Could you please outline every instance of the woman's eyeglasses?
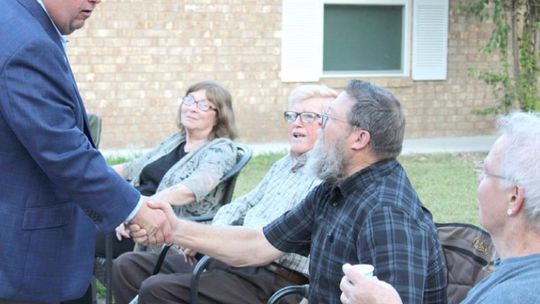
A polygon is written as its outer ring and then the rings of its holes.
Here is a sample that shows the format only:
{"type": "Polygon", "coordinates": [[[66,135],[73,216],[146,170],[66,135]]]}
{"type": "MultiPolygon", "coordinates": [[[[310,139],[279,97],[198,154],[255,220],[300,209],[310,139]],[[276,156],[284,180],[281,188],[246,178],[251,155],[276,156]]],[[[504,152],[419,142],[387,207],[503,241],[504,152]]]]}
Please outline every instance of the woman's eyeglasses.
{"type": "Polygon", "coordinates": [[[190,106],[196,104],[197,108],[205,112],[211,109],[215,111],[216,111],[216,108],[211,105],[207,99],[202,99],[197,101],[192,95],[187,95],[181,98],[181,100],[183,105],[190,106]]]}
{"type": "Polygon", "coordinates": [[[478,182],[480,182],[484,179],[488,177],[500,179],[509,181],[513,180],[509,178],[504,176],[491,173],[486,170],[484,164],[480,163],[475,166],[474,171],[475,171],[478,182]]]}
{"type": "Polygon", "coordinates": [[[295,122],[298,117],[300,117],[301,122],[307,124],[313,123],[314,122],[321,117],[321,115],[317,113],[313,112],[301,112],[289,111],[285,111],[284,114],[284,118],[286,122],[290,124],[295,122]]]}

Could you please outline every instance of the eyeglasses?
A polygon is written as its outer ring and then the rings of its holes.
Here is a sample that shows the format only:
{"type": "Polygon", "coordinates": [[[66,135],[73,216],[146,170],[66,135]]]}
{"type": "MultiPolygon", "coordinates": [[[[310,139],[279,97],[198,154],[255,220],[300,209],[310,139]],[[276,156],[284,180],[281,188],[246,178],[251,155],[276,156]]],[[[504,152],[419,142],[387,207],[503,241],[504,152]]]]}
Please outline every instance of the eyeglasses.
{"type": "Polygon", "coordinates": [[[295,122],[299,116],[302,123],[309,124],[314,122],[321,117],[321,115],[317,113],[313,112],[301,112],[289,111],[285,111],[284,113],[284,117],[286,121],[290,124],[295,122]]]}
{"type": "Polygon", "coordinates": [[[183,105],[190,106],[196,104],[198,109],[205,112],[211,109],[217,112],[216,108],[211,105],[207,99],[202,99],[197,101],[193,96],[188,94],[181,99],[183,105]]]}
{"type": "Polygon", "coordinates": [[[478,182],[480,182],[484,179],[488,177],[501,179],[504,180],[511,181],[513,180],[509,178],[504,176],[491,173],[486,170],[484,164],[482,163],[476,165],[474,170],[477,178],[478,182]]]}
{"type": "Polygon", "coordinates": [[[320,121],[322,129],[323,128],[325,127],[327,123],[329,118],[334,119],[332,120],[340,121],[345,123],[350,124],[349,121],[341,119],[336,118],[329,115],[329,111],[327,109],[326,112],[325,110],[321,116],[320,114],[321,121],[320,121]]]}

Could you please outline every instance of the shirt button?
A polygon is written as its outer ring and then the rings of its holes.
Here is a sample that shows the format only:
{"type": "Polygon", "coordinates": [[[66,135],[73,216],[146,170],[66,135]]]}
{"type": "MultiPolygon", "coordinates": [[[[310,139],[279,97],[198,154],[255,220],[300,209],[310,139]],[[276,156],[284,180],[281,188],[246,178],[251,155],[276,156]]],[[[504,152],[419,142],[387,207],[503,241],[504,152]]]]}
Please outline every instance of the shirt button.
{"type": "Polygon", "coordinates": [[[334,207],[335,207],[339,204],[337,202],[333,202],[332,205],[334,207]]]}

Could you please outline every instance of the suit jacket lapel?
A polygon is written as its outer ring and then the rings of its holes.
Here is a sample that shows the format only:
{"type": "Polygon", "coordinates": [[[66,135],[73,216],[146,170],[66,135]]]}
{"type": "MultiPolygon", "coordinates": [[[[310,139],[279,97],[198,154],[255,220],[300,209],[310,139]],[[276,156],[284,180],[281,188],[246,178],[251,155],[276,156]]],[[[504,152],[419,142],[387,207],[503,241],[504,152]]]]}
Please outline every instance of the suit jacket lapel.
{"type": "Polygon", "coordinates": [[[20,4],[26,8],[36,19],[41,25],[50,38],[55,42],[61,51],[65,54],[61,39],[56,30],[52,22],[47,14],[41,6],[36,0],[17,0],[20,4]]]}
{"type": "Polygon", "coordinates": [[[35,18],[40,24],[52,41],[56,44],[64,56],[66,63],[67,68],[68,68],[74,90],[76,93],[76,104],[80,107],[82,115],[83,121],[83,131],[88,138],[94,149],[96,146],[91,136],[88,118],[86,114],[86,111],[81,97],[67,57],[61,38],[58,33],[52,22],[47,14],[41,6],[36,0],[17,0],[20,4],[26,8],[35,18]]]}
{"type": "Polygon", "coordinates": [[[97,148],[93,140],[91,135],[89,122],[84,104],[81,97],[75,80],[74,75],[71,69],[69,62],[67,64],[72,81],[72,84],[74,88],[74,90],[76,94],[77,102],[81,110],[81,111],[83,118],[83,131],[88,138],[90,142],[94,148],[97,148]]]}

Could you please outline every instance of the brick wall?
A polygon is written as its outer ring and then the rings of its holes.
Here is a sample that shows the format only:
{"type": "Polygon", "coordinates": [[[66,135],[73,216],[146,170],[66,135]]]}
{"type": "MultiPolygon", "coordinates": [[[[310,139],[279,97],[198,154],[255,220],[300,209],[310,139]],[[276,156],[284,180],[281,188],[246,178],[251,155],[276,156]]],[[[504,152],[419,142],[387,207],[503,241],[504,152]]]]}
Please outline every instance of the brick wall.
{"type": "MultiPolygon", "coordinates": [[[[287,104],[287,93],[298,84],[281,82],[279,78],[281,37],[281,0],[109,0],[101,3],[85,27],[70,36],[69,57],[88,111],[103,116],[102,148],[110,149],[151,147],[176,129],[175,120],[179,103],[178,99],[192,82],[207,79],[217,80],[231,91],[240,133],[240,141],[251,143],[281,142],[285,140],[285,126],[281,114],[287,104]]],[[[406,109],[408,123],[406,136],[410,138],[419,137],[473,135],[487,134],[493,130],[493,117],[482,117],[471,114],[473,110],[486,106],[490,101],[490,89],[479,81],[467,76],[468,67],[485,68],[496,63],[496,58],[486,58],[478,55],[478,49],[489,38],[489,25],[483,25],[476,20],[465,18],[457,9],[456,1],[450,1],[449,58],[448,81],[416,82],[408,78],[363,78],[394,91],[406,109]]],[[[340,90],[349,78],[323,78],[321,82],[340,90]]]]}

